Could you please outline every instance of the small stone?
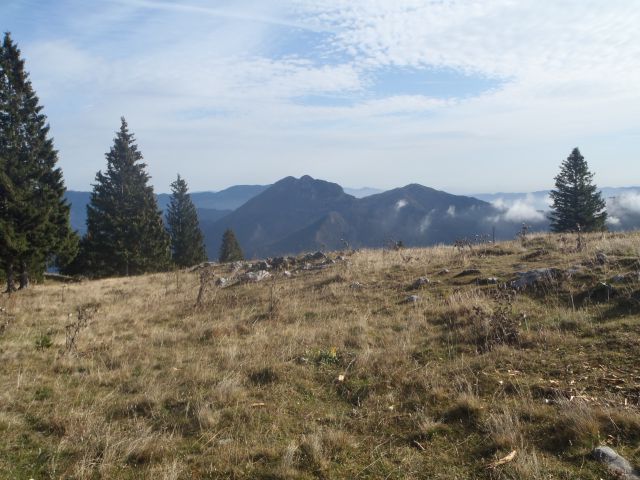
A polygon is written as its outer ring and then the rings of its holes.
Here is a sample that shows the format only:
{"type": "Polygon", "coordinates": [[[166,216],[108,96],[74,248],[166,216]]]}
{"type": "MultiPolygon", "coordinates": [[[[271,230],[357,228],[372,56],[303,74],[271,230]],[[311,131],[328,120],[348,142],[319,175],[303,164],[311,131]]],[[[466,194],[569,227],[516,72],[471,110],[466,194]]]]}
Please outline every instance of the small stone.
{"type": "Polygon", "coordinates": [[[269,272],[262,270],[255,272],[247,272],[243,274],[239,277],[239,281],[246,283],[257,283],[266,279],[270,277],[271,275],[269,272]]]}
{"type": "Polygon", "coordinates": [[[273,259],[272,259],[270,263],[273,268],[278,269],[282,268],[286,268],[289,266],[289,262],[287,258],[283,257],[277,257],[273,259]]]}
{"type": "Polygon", "coordinates": [[[418,289],[429,284],[430,284],[430,280],[426,277],[420,277],[415,281],[414,281],[410,288],[413,289],[418,289]]]}
{"type": "Polygon", "coordinates": [[[608,446],[599,446],[593,450],[592,457],[597,461],[606,465],[613,475],[628,480],[640,480],[640,472],[630,464],[631,463],[608,446]]]}
{"type": "Polygon", "coordinates": [[[253,264],[252,264],[250,269],[252,272],[265,271],[271,269],[271,265],[266,261],[259,261],[253,264]]]}
{"type": "Polygon", "coordinates": [[[228,280],[227,279],[223,277],[216,278],[215,285],[219,287],[224,287],[228,282],[228,280]]]}
{"type": "Polygon", "coordinates": [[[306,255],[302,258],[302,261],[307,262],[313,261],[326,260],[327,256],[322,252],[318,251],[312,254],[310,253],[306,255]]]}
{"type": "Polygon", "coordinates": [[[612,276],[611,283],[632,283],[632,282],[640,280],[640,272],[628,272],[630,273],[622,274],[618,274],[613,277],[612,276]]]}
{"type": "Polygon", "coordinates": [[[417,295],[411,295],[407,297],[406,298],[402,303],[416,303],[419,301],[420,297],[417,295]]]}
{"type": "Polygon", "coordinates": [[[234,273],[239,271],[239,270],[243,269],[245,265],[243,261],[237,261],[232,263],[232,270],[234,273]]]}
{"type": "Polygon", "coordinates": [[[478,278],[475,282],[479,285],[496,285],[499,283],[499,279],[495,277],[490,277],[486,278],[478,278]]]}
{"type": "Polygon", "coordinates": [[[597,252],[596,255],[596,262],[601,265],[608,263],[608,256],[603,252],[597,252]]]}
{"type": "Polygon", "coordinates": [[[445,268],[446,269],[444,269],[439,272],[438,271],[438,275],[445,275],[450,273],[450,270],[445,268]]]}
{"type": "Polygon", "coordinates": [[[619,292],[616,288],[611,285],[602,282],[588,292],[587,297],[591,302],[599,303],[603,303],[608,302],[613,298],[617,296],[619,292]]]}
{"type": "Polygon", "coordinates": [[[570,276],[576,275],[582,273],[584,269],[584,267],[580,265],[576,265],[567,270],[566,273],[570,276]]]}
{"type": "Polygon", "coordinates": [[[283,272],[283,276],[287,277],[285,278],[290,278],[292,277],[292,273],[290,271],[286,270],[283,272]]]}
{"type": "Polygon", "coordinates": [[[627,275],[618,274],[613,277],[612,276],[611,283],[623,283],[627,281],[628,277],[627,275]]]}

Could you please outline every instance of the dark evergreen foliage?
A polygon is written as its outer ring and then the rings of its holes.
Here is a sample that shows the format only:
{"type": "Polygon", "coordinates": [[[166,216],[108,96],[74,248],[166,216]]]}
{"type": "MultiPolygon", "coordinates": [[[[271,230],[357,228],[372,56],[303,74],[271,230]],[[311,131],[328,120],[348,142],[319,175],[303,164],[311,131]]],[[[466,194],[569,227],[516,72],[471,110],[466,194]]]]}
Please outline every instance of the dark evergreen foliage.
{"type": "Polygon", "coordinates": [[[106,155],[107,163],[106,173],[99,171],[96,176],[90,203],[87,207],[87,232],[81,243],[81,257],[72,270],[91,276],[107,276],[132,275],[164,270],[168,268],[170,260],[169,237],[164,228],[161,212],[158,208],[152,185],[148,185],[149,177],[145,170],[146,164],[141,162],[143,157],[135,142],[134,135],[129,132],[126,120],[121,118],[121,127],[114,140],[114,144],[106,155]]]}
{"type": "Polygon", "coordinates": [[[556,232],[568,232],[580,230],[587,232],[604,230],[607,216],[605,202],[593,181],[594,174],[589,171],[587,163],[577,147],[567,159],[562,163],[560,173],[555,179],[555,189],[550,192],[553,203],[550,217],[552,230],[556,232]]]}
{"type": "Polygon", "coordinates": [[[227,229],[224,233],[222,238],[222,242],[220,250],[219,261],[221,263],[237,261],[244,259],[243,253],[234,233],[232,229],[227,229]]]}
{"type": "Polygon", "coordinates": [[[57,153],[49,136],[49,128],[38,99],[29,80],[19,49],[7,32],[0,47],[0,264],[5,272],[8,292],[14,290],[14,277],[19,274],[21,288],[28,287],[30,276],[40,276],[48,264],[56,259],[66,261],[74,256],[77,246],[77,237],[69,225],[69,206],[64,199],[65,188],[61,170],[57,166],[57,153]]]}
{"type": "Polygon", "coordinates": [[[171,185],[172,193],[166,214],[167,228],[170,238],[173,263],[180,267],[188,267],[198,264],[207,260],[202,232],[200,228],[196,209],[188,192],[188,187],[186,181],[178,175],[176,180],[171,185]]]}

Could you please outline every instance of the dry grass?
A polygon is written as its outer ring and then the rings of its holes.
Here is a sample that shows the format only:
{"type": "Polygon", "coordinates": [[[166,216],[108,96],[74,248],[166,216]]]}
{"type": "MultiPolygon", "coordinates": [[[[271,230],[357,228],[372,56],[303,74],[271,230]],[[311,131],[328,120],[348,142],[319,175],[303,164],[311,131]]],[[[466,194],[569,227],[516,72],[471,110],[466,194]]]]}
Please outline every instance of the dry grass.
{"type": "Polygon", "coordinates": [[[640,461],[640,367],[636,366],[640,342],[640,284],[635,280],[616,286],[617,295],[607,301],[580,302],[580,295],[617,275],[640,270],[640,234],[587,235],[585,248],[576,252],[576,238],[540,234],[520,241],[460,250],[450,247],[396,251],[361,251],[325,271],[301,272],[292,278],[221,289],[212,285],[195,308],[200,282],[198,273],[179,272],[68,285],[44,284],[0,300],[0,478],[186,478],[283,479],[287,478],[598,479],[604,473],[586,457],[593,445],[607,442],[633,460],[640,461]],[[570,268],[582,264],[580,272],[542,290],[516,293],[497,285],[479,285],[477,278],[495,277],[505,283],[519,271],[544,267],[570,268]],[[423,275],[432,282],[416,291],[419,302],[404,304],[408,286],[423,275]],[[514,449],[519,453],[513,461],[496,469],[485,468],[514,449]],[[87,305],[98,306],[97,312],[81,323],[77,316],[87,305]],[[479,275],[456,276],[465,269],[480,269],[479,275]],[[73,348],[68,347],[68,332],[74,331],[73,348]],[[607,254],[606,263],[598,260],[597,253],[607,254]]]}

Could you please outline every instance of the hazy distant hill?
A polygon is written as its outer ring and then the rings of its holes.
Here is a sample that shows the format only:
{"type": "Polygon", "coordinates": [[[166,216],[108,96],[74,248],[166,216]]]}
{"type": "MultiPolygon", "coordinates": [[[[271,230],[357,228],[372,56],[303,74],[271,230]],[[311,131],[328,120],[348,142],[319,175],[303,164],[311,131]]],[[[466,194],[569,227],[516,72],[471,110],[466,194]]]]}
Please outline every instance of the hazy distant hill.
{"type": "Polygon", "coordinates": [[[70,219],[71,227],[82,234],[86,231],[86,207],[90,200],[91,194],[90,192],[77,191],[67,190],[65,193],[65,197],[70,206],[70,219]]]}
{"type": "Polygon", "coordinates": [[[205,235],[208,253],[213,259],[217,254],[221,236],[226,228],[232,228],[237,236],[246,255],[253,256],[272,254],[276,251],[268,246],[312,224],[331,212],[347,210],[356,200],[353,196],[346,194],[339,185],[304,176],[301,178],[287,177],[277,182],[227,216],[215,223],[211,229],[202,229],[205,235]]]}
{"type": "Polygon", "coordinates": [[[385,191],[380,189],[367,187],[358,188],[354,188],[344,187],[345,193],[349,194],[357,198],[362,198],[384,192],[385,191]]]}
{"type": "MultiPolygon", "coordinates": [[[[218,192],[193,192],[191,197],[198,211],[198,216],[203,227],[208,226],[226,215],[269,187],[268,185],[237,185],[218,192]]],[[[90,200],[91,192],[73,191],[66,191],[66,197],[71,205],[71,227],[82,233],[86,232],[86,207],[90,200]]],[[[165,212],[170,200],[170,194],[157,194],[159,208],[165,212]]]]}
{"type": "Polygon", "coordinates": [[[337,184],[304,176],[300,179],[286,177],[204,231],[209,255],[215,258],[224,229],[233,228],[247,256],[256,257],[276,255],[316,249],[337,249],[343,247],[345,241],[354,247],[380,247],[392,241],[402,240],[405,245],[427,245],[453,242],[457,239],[479,235],[491,235],[495,226],[499,238],[513,238],[520,225],[501,218],[501,211],[488,203],[474,198],[454,195],[415,184],[359,199],[347,193],[337,184]]]}
{"type": "MultiPolygon", "coordinates": [[[[368,188],[358,189],[344,189],[337,184],[304,176],[298,179],[289,176],[271,185],[239,185],[217,192],[194,192],[192,198],[197,209],[210,258],[217,258],[221,236],[226,228],[234,229],[247,256],[256,257],[292,253],[308,250],[342,248],[345,241],[354,247],[379,247],[400,239],[406,246],[425,246],[440,243],[451,243],[458,239],[495,235],[497,240],[513,238],[524,222],[535,230],[547,229],[548,192],[479,194],[473,197],[454,195],[416,184],[383,192],[368,188]]],[[[640,187],[602,189],[610,213],[609,229],[622,230],[640,227],[640,187]]],[[[71,224],[80,233],[85,232],[86,206],[90,197],[90,192],[68,191],[67,198],[71,204],[71,224]]],[[[159,194],[158,201],[160,208],[167,209],[169,194],[159,194]]]]}
{"type": "Polygon", "coordinates": [[[454,195],[417,184],[412,184],[379,194],[367,197],[359,201],[352,215],[352,221],[357,227],[359,236],[358,241],[361,245],[371,246],[380,245],[389,240],[402,240],[405,245],[427,245],[452,242],[460,238],[481,234],[487,234],[492,232],[485,219],[495,214],[495,210],[490,204],[474,198],[454,195]]]}
{"type": "MultiPolygon", "coordinates": [[[[220,191],[194,192],[190,194],[193,202],[198,208],[228,211],[235,210],[249,200],[267,189],[270,185],[236,185],[220,191]]],[[[163,193],[158,195],[158,203],[161,209],[165,210],[170,198],[170,194],[163,193]]]]}

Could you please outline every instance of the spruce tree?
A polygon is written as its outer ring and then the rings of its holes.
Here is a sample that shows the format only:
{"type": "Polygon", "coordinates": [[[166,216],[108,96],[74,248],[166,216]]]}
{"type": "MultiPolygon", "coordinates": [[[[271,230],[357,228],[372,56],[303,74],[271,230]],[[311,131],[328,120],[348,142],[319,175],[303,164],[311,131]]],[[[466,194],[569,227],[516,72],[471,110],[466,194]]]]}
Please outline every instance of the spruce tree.
{"type": "Polygon", "coordinates": [[[134,136],[128,129],[126,121],[122,117],[120,129],[117,133],[110,151],[106,154],[107,166],[105,173],[99,171],[96,175],[96,180],[87,210],[87,232],[81,244],[81,258],[79,262],[84,273],[91,276],[126,276],[164,270],[168,268],[170,261],[169,239],[162,220],[162,214],[158,207],[152,186],[148,185],[149,177],[145,170],[146,164],[141,162],[143,157],[136,144],[134,136]]]}
{"type": "Polygon", "coordinates": [[[2,196],[0,203],[0,261],[5,272],[8,292],[14,290],[14,274],[19,272],[20,288],[28,287],[30,275],[40,275],[56,256],[68,258],[73,256],[77,243],[77,237],[70,227],[69,218],[69,206],[64,199],[65,189],[61,170],[56,166],[58,158],[49,134],[49,128],[38,99],[29,80],[20,51],[7,32],[0,48],[0,165],[2,169],[0,176],[0,189],[2,196]]]}
{"type": "Polygon", "coordinates": [[[178,175],[176,180],[171,185],[172,193],[166,216],[167,228],[170,236],[172,257],[174,264],[180,267],[189,267],[198,264],[207,260],[203,238],[200,228],[196,209],[188,192],[188,187],[186,181],[178,175]]]}
{"type": "Polygon", "coordinates": [[[241,248],[236,238],[235,234],[232,229],[227,229],[223,234],[219,258],[219,262],[222,263],[244,260],[244,257],[241,248]]]}
{"type": "Polygon", "coordinates": [[[561,165],[560,173],[555,179],[555,188],[550,194],[553,202],[550,217],[552,230],[556,232],[568,232],[580,230],[587,232],[604,230],[607,216],[605,202],[593,181],[594,174],[590,172],[587,163],[577,147],[561,165]]]}

